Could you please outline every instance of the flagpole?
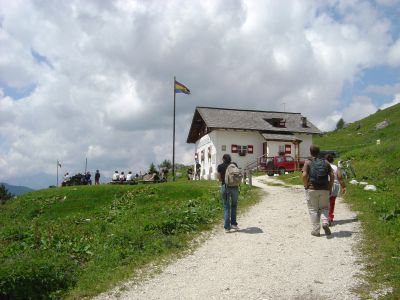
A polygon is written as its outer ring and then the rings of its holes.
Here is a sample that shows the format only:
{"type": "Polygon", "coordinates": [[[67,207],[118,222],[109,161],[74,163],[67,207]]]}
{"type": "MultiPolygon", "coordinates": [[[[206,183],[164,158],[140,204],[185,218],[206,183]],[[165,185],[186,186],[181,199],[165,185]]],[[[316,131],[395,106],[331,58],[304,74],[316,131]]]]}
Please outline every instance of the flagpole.
{"type": "Polygon", "coordinates": [[[176,82],[176,78],[174,75],[174,88],[173,86],[174,94],[173,112],[173,149],[172,166],[172,176],[174,182],[175,180],[175,119],[176,101],[176,93],[175,88],[176,82]]]}
{"type": "Polygon", "coordinates": [[[57,185],[56,185],[58,188],[58,171],[59,163],[58,159],[56,164],[57,172],[57,185]]]}

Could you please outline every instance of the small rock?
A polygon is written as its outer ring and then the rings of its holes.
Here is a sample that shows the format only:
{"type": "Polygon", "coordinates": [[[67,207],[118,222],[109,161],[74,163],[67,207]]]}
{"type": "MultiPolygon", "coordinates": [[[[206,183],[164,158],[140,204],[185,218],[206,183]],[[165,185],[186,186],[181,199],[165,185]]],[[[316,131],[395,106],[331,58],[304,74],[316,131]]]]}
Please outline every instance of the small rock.
{"type": "Polygon", "coordinates": [[[375,191],[377,190],[376,186],[372,185],[366,185],[364,188],[364,190],[368,190],[375,191]]]}
{"type": "Polygon", "coordinates": [[[354,179],[350,181],[350,185],[351,184],[355,185],[358,184],[358,181],[354,179]]]}
{"type": "Polygon", "coordinates": [[[375,127],[376,130],[382,129],[388,126],[389,124],[388,120],[386,118],[385,120],[381,122],[376,124],[375,127]]]}
{"type": "Polygon", "coordinates": [[[362,181],[358,183],[361,185],[367,185],[369,183],[367,182],[362,181]]]}

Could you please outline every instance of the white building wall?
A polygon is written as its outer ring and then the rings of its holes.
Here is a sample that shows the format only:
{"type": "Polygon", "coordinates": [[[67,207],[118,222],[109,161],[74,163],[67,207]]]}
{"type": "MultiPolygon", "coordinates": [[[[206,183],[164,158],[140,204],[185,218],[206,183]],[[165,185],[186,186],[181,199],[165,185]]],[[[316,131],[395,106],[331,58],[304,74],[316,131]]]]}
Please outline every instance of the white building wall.
{"type": "MultiPolygon", "coordinates": [[[[232,160],[238,164],[239,168],[243,168],[248,164],[253,162],[263,155],[263,143],[266,142],[260,133],[255,131],[214,130],[197,141],[195,145],[195,152],[197,155],[198,160],[201,165],[201,179],[216,180],[217,167],[222,161],[222,156],[225,154],[231,154],[232,160]],[[238,145],[253,145],[253,153],[251,154],[247,153],[245,156],[241,156],[237,153],[232,153],[231,148],[231,144],[238,145]],[[204,160],[201,159],[201,151],[204,151],[204,160]]],[[[279,146],[291,145],[291,155],[295,158],[295,145],[289,142],[271,141],[267,141],[267,152],[268,156],[275,156],[279,154],[279,146]]],[[[309,149],[312,142],[312,134],[300,134],[296,133],[295,135],[302,140],[299,146],[299,151],[301,159],[309,156],[309,149]]]]}
{"type": "Polygon", "coordinates": [[[213,132],[203,137],[196,143],[195,152],[197,154],[199,161],[202,166],[201,175],[201,179],[216,179],[217,167],[222,161],[223,154],[230,154],[233,161],[237,163],[239,168],[244,168],[248,163],[252,163],[263,154],[263,145],[264,139],[258,132],[244,131],[218,130],[214,130],[213,132]],[[237,153],[232,153],[231,148],[232,144],[244,146],[253,145],[253,153],[251,154],[247,153],[245,156],[241,156],[237,153]],[[201,162],[201,153],[204,149],[205,159],[201,162]],[[211,147],[211,158],[208,158],[208,147],[211,147]]]}
{"type": "Polygon", "coordinates": [[[312,134],[302,134],[296,133],[295,135],[302,141],[300,144],[299,155],[301,160],[306,158],[310,156],[310,147],[312,144],[312,134]]]}

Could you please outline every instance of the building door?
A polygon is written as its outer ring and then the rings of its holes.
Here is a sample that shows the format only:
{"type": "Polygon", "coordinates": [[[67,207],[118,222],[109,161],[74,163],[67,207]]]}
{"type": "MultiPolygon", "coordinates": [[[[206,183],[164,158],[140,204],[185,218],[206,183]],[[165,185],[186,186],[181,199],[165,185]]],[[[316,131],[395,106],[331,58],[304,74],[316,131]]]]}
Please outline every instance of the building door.
{"type": "Polygon", "coordinates": [[[268,155],[268,149],[267,142],[264,142],[263,145],[263,156],[267,157],[268,155]]]}

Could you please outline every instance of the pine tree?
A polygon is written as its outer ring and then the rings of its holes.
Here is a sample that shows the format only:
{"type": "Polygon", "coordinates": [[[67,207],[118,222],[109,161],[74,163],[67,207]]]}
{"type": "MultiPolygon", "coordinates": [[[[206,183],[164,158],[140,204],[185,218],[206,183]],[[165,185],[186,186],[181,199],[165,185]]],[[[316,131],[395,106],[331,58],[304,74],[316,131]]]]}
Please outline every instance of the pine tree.
{"type": "Polygon", "coordinates": [[[172,164],[170,160],[165,159],[161,164],[159,167],[161,168],[165,168],[170,169],[172,168],[172,164]]]}
{"type": "Polygon", "coordinates": [[[13,197],[14,196],[10,193],[8,191],[2,183],[0,186],[0,203],[3,204],[7,201],[13,197]]]}
{"type": "Polygon", "coordinates": [[[157,170],[155,168],[154,162],[153,164],[152,162],[149,168],[149,174],[157,173],[157,170]]]}
{"type": "Polygon", "coordinates": [[[341,129],[344,127],[345,123],[342,117],[337,123],[336,126],[336,130],[341,129]]]}

